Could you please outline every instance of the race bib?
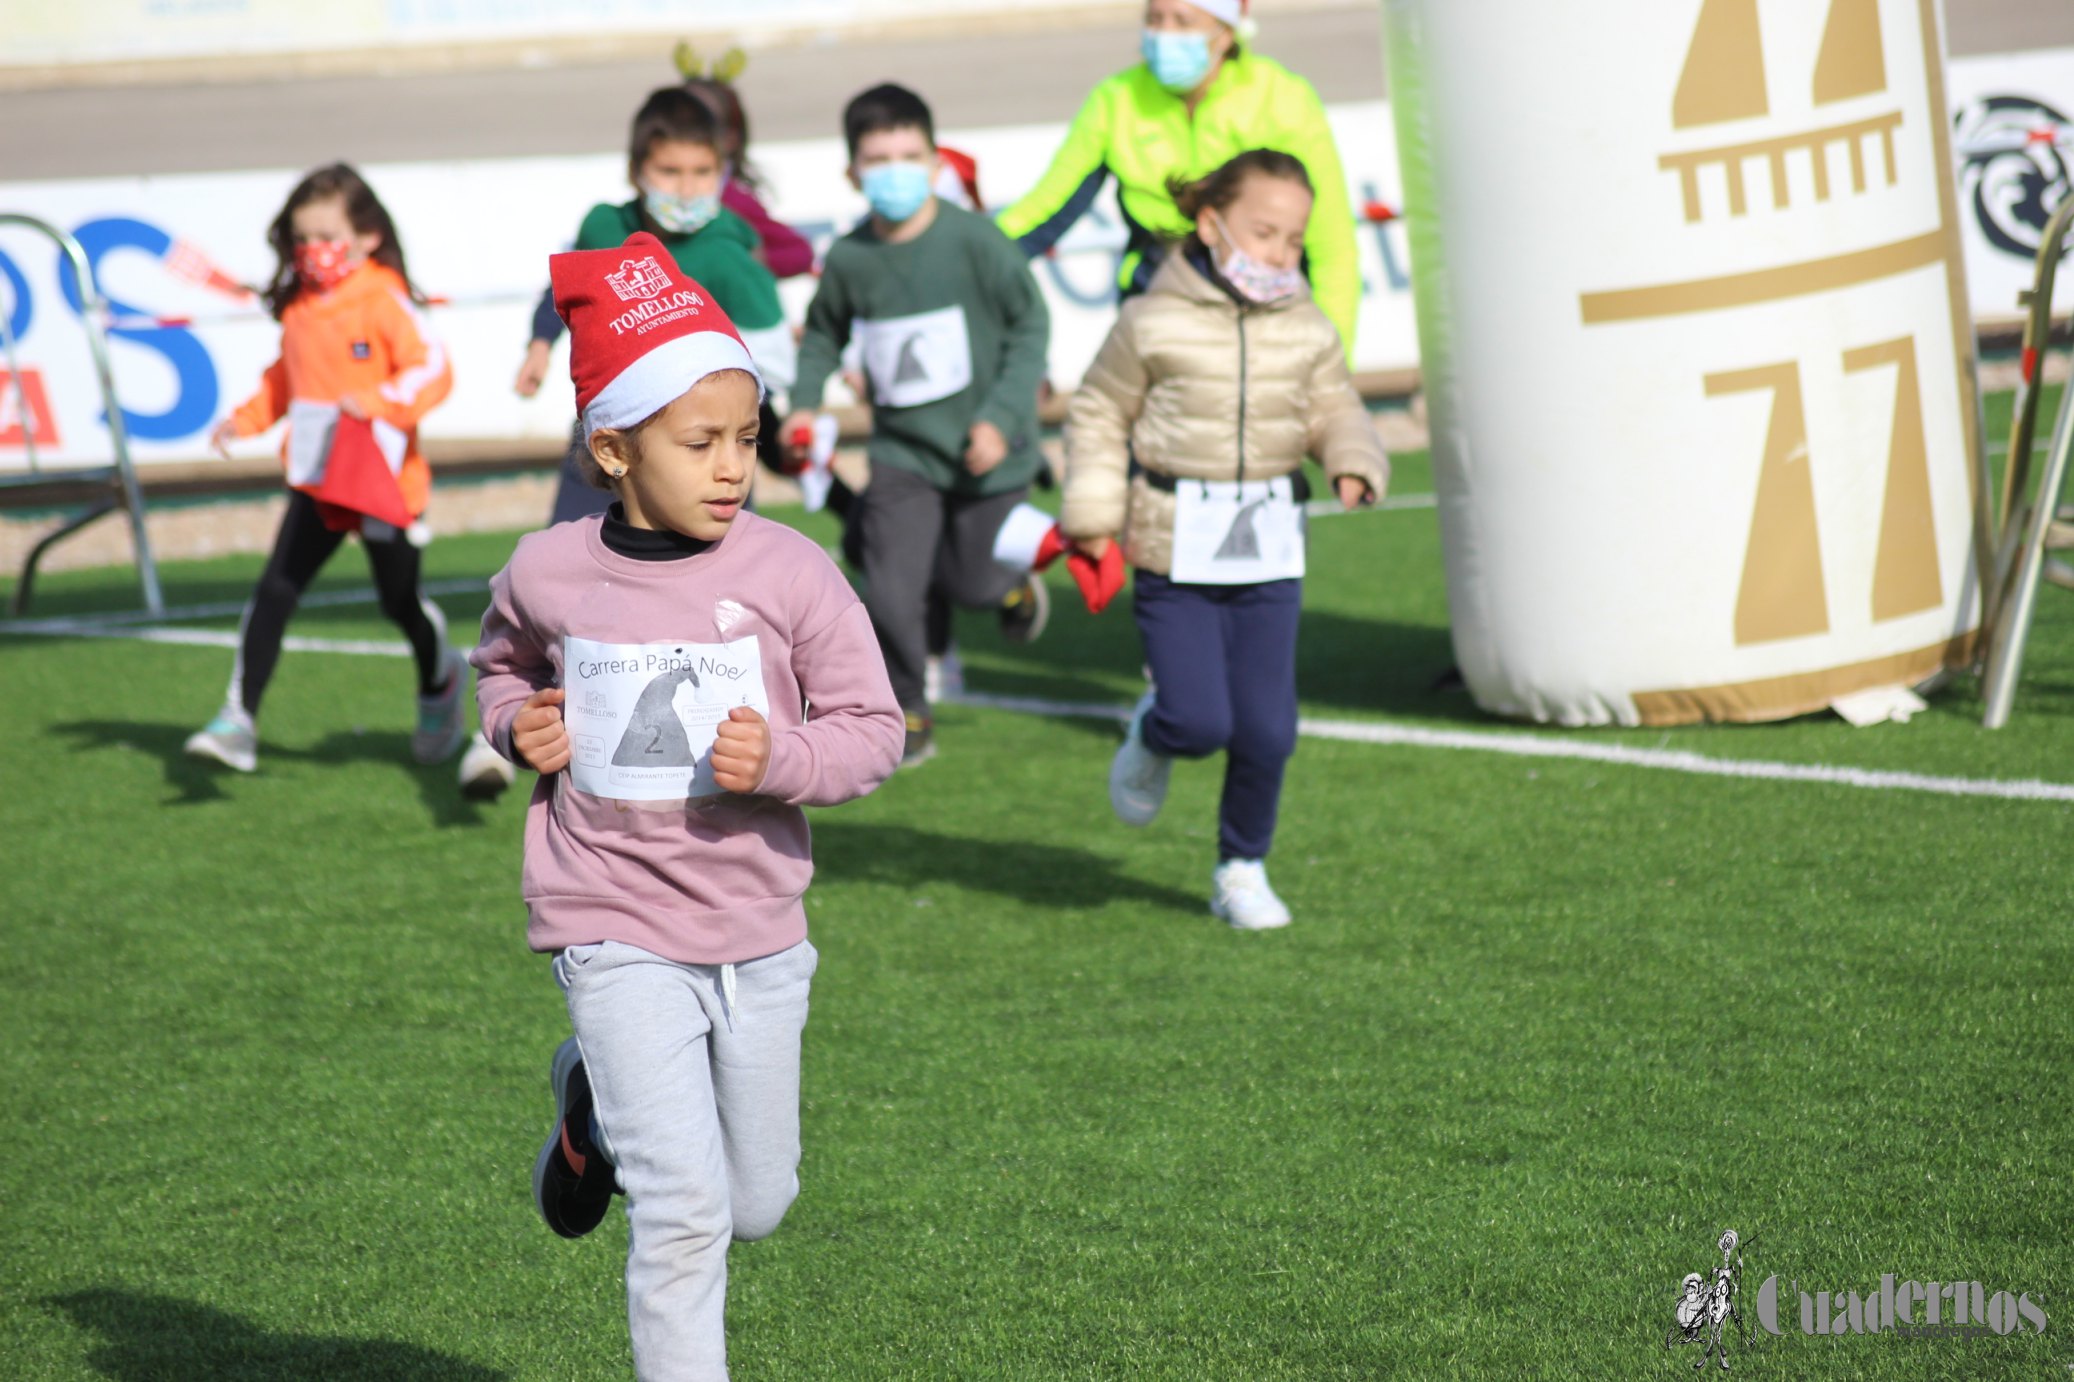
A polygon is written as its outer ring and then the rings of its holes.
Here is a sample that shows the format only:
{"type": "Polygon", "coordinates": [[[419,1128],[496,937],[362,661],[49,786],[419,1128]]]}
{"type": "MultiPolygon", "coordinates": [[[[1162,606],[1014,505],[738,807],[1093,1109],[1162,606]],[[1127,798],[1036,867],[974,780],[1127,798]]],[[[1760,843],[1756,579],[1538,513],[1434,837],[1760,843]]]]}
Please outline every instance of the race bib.
{"type": "Polygon", "coordinates": [[[1305,530],[1303,508],[1295,500],[1293,477],[1286,476],[1266,481],[1218,482],[1178,479],[1175,488],[1176,507],[1170,580],[1188,584],[1247,584],[1301,577],[1305,574],[1305,530]]]}
{"type": "Polygon", "coordinates": [[[306,488],[319,484],[324,476],[340,413],[338,405],[292,399],[288,413],[287,481],[291,487],[306,488]]]}
{"type": "Polygon", "coordinates": [[[955,305],[934,311],[883,320],[858,320],[855,330],[875,402],[882,406],[909,407],[934,402],[965,390],[972,382],[971,351],[964,308],[955,305]]]}
{"type": "Polygon", "coordinates": [[[719,644],[679,642],[616,645],[567,636],[564,642],[564,716],[571,742],[569,785],[591,795],[624,800],[673,801],[719,793],[709,760],[717,729],[735,706],[748,706],[769,717],[758,642],[753,636],[719,644]]]}

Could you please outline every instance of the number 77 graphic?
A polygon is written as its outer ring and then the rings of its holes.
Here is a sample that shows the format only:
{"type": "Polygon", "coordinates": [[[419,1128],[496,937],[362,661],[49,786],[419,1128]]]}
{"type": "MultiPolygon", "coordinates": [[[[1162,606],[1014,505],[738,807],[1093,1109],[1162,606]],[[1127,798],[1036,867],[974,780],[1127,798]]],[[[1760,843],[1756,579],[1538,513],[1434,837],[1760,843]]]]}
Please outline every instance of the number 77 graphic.
{"type": "MultiPolygon", "coordinates": [[[[1785,362],[1704,376],[1707,397],[1766,390],[1774,395],[1734,616],[1735,644],[1742,646],[1827,632],[1830,626],[1798,361],[1785,362]]],[[[1895,399],[1873,580],[1871,616],[1877,623],[1939,606],[1942,595],[1914,338],[1904,337],[1843,352],[1844,372],[1857,373],[1890,364],[1895,367],[1895,399]]]]}

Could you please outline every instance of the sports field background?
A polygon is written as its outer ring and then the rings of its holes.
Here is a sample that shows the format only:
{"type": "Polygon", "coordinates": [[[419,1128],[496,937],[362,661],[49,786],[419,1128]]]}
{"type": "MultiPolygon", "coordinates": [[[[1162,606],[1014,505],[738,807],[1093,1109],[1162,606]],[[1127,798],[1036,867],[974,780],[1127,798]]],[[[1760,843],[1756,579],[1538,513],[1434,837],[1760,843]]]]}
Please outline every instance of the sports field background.
{"type": "MultiPolygon", "coordinates": [[[[954,705],[939,717],[940,756],[861,802],[816,814],[811,933],[823,956],[806,1043],[803,1195],[774,1238],[733,1250],[729,1321],[737,1378],[1623,1378],[1689,1375],[1694,1353],[1662,1351],[1682,1275],[1710,1268],[1724,1226],[1744,1234],[1752,1273],[1863,1293],[1885,1273],[2027,1292],[2051,1319],[2047,1333],[1966,1341],[1786,1335],[1735,1361],[1744,1378],[2056,1378],[2074,1358],[2067,869],[2074,804],[1698,775],[1663,768],[1306,738],[1292,766],[1272,876],[1298,918],[1287,933],[1234,934],[1206,914],[1219,764],[1182,765],[1164,816],[1141,834],[1114,825],[1103,792],[1115,723],[954,705]]],[[[221,697],[229,651],[107,638],[0,639],[11,724],[0,744],[0,850],[10,987],[0,1077],[12,1105],[0,1183],[0,1379],[601,1379],[627,1377],[620,1216],[573,1244],[538,1223],[526,1178],[551,1114],[545,1069],[567,1021],[543,959],[525,951],[517,886],[523,789],[488,807],[461,801],[447,766],[409,763],[410,664],[394,657],[288,653],[267,700],[257,776],[214,771],[179,752],[221,697]]],[[[1450,661],[1435,514],[1419,508],[1316,522],[1300,666],[1306,715],[1331,720],[1981,779],[2074,783],[2074,597],[2045,590],[2013,726],[1987,734],[1969,681],[1908,725],[1855,730],[1827,715],[1776,726],[1566,734],[1495,724],[1431,682],[1450,661]]],[[[1140,660],[1127,606],[1091,619],[1060,581],[1054,626],[1034,648],[1006,649],[977,615],[961,628],[974,691],[1127,706],[1140,660]]],[[[86,617],[135,602],[128,572],[52,576],[35,612],[86,617]]],[[[257,559],[168,568],[169,604],[242,602],[257,559]]],[[[428,551],[428,581],[480,583],[509,555],[508,536],[441,540],[428,551]]],[[[291,635],[396,642],[369,603],[306,609],[291,635]]],[[[364,588],[359,552],[346,550],[321,588],[364,588]]],[[[1397,492],[1430,490],[1423,456],[1397,457],[1397,492]]],[[[473,627],[482,594],[441,597],[456,629],[473,627]]],[[[226,632],[235,615],[176,625],[226,632]]]]}

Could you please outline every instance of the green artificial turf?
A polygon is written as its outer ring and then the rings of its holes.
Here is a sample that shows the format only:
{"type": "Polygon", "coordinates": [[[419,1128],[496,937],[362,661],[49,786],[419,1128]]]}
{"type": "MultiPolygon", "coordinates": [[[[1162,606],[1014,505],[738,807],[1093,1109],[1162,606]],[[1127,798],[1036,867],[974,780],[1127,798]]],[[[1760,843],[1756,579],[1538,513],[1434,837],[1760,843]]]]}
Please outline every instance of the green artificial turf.
{"type": "MultiPolygon", "coordinates": [[[[1695,776],[1629,767],[1306,739],[1291,767],[1273,873],[1298,922],[1281,934],[1233,934],[1206,914],[1219,765],[1181,764],[1164,816],[1143,833],[1115,826],[1103,790],[1115,725],[959,706],[941,712],[939,757],[857,804],[816,813],[811,929],[822,954],[805,1059],[803,1195],[775,1237],[733,1249],[729,1329],[737,1378],[1233,1379],[1688,1376],[1696,1351],[1662,1349],[1683,1274],[1710,1268],[1721,1228],[1752,1237],[1745,1309],[1764,1276],[1865,1293],[1886,1273],[2027,1292],[2051,1325],[2005,1338],[1802,1337],[1796,1300],[1734,1375],[1782,1378],[2056,1378],[2073,1359],[2071,1155],[2066,805],[1695,776]]],[[[624,1217],[572,1244],[539,1225],[526,1180],[551,1111],[545,1068],[567,1022],[543,959],[525,951],[517,886],[523,791],[481,807],[408,757],[412,678],[401,659],[290,652],[268,697],[257,776],[210,771],[179,751],[221,696],[227,650],[19,636],[0,643],[13,724],[0,745],[9,993],[0,1075],[14,1106],[0,1178],[0,1379],[603,1379],[630,1376],[621,1285],[624,1217]]],[[[1301,667],[1307,714],[1511,733],[1431,683],[1450,661],[1435,514],[1419,509],[1316,523],[1301,667]]],[[[1966,682],[1909,725],[1857,731],[1828,716],[1764,727],[1592,733],[1585,738],[1737,757],[2074,782],[2074,601],[2046,592],[2014,724],[1990,735],[1966,682]]],[[[1126,704],[1139,659],[1127,608],[1089,618],[1060,581],[1053,629],[1032,649],[1004,647],[977,616],[962,631],[973,689],[1126,704]]],[[[172,604],[242,600],[257,560],[169,566],[172,604]]],[[[117,608],[135,599],[121,572],[51,576],[40,613],[117,608]]],[[[509,554],[508,537],[444,539],[428,552],[428,580],[480,580],[509,554]]],[[[367,605],[307,610],[294,634],[393,640],[367,605]]],[[[472,591],[441,599],[459,629],[481,612],[472,591]]],[[[349,549],[326,586],[365,585],[349,549]]],[[[1427,487],[1417,456],[1399,463],[1399,489],[1427,487]]]]}

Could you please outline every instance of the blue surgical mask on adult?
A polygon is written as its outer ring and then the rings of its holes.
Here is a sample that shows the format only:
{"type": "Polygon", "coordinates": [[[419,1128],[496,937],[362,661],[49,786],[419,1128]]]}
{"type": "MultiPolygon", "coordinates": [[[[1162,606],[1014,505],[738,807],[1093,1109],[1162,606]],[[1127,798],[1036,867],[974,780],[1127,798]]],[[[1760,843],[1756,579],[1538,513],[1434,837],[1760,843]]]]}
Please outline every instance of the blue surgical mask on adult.
{"type": "Polygon", "coordinates": [[[662,230],[676,234],[690,234],[701,230],[716,217],[720,209],[720,200],[717,194],[711,193],[689,198],[673,196],[651,188],[643,187],[643,204],[649,215],[662,230]]]}
{"type": "Polygon", "coordinates": [[[1141,55],[1158,83],[1168,91],[1179,94],[1193,90],[1208,75],[1212,63],[1208,34],[1198,31],[1172,31],[1145,29],[1141,36],[1141,55]]]}
{"type": "Polygon", "coordinates": [[[906,221],[921,209],[931,194],[931,175],[929,167],[908,160],[878,164],[864,171],[860,179],[861,188],[874,213],[884,220],[897,223],[906,221]]]}

